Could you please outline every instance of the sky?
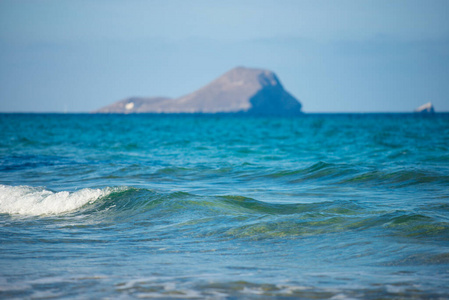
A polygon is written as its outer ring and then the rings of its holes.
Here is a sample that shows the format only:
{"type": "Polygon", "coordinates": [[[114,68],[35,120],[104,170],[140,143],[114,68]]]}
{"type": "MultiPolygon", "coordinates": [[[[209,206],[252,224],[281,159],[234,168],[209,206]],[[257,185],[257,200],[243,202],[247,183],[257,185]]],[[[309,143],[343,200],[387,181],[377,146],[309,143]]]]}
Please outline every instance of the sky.
{"type": "Polygon", "coordinates": [[[423,0],[354,0],[326,1],[318,0],[234,1],[178,0],[156,1],[79,0],[75,1],[55,0],[28,1],[0,0],[0,112],[88,112],[131,96],[156,96],[179,97],[194,91],[236,66],[241,66],[268,69],[276,73],[285,89],[302,102],[304,112],[410,112],[422,104],[432,102],[437,112],[449,111],[449,1],[423,0]]]}

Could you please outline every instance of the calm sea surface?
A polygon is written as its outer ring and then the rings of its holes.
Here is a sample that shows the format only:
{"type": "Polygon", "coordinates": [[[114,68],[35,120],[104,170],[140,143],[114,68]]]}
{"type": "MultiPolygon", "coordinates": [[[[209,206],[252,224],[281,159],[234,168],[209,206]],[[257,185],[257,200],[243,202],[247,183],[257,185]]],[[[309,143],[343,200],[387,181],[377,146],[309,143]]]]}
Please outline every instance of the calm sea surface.
{"type": "Polygon", "coordinates": [[[426,117],[411,114],[363,115],[307,115],[296,118],[272,118],[209,116],[0,114],[0,298],[158,298],[265,299],[269,297],[315,299],[449,299],[449,115],[442,114],[426,117]]]}

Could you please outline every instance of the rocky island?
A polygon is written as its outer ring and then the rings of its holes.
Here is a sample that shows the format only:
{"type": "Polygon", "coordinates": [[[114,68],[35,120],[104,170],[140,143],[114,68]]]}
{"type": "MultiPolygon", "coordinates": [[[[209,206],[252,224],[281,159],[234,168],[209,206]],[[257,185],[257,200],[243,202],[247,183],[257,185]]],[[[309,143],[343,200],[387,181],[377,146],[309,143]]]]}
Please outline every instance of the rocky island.
{"type": "Polygon", "coordinates": [[[301,114],[301,103],[294,97],[285,90],[277,77],[274,73],[268,70],[238,67],[229,71],[202,88],[196,91],[181,97],[173,99],[162,97],[145,98],[139,97],[132,97],[119,101],[93,112],[96,113],[164,113],[168,114],[191,113],[201,113],[205,114],[228,113],[259,115],[296,115],[301,114]]]}
{"type": "Polygon", "coordinates": [[[422,105],[414,110],[415,113],[428,114],[434,114],[435,112],[434,106],[433,106],[431,102],[429,102],[427,103],[422,105]]]}

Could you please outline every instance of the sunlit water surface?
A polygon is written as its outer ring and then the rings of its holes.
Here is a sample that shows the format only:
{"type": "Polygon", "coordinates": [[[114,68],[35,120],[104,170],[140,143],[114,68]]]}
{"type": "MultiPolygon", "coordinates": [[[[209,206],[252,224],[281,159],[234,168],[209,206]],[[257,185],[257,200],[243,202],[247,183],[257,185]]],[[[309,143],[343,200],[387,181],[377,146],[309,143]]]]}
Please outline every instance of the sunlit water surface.
{"type": "Polygon", "coordinates": [[[7,298],[210,298],[214,299],[283,297],[314,299],[449,298],[449,115],[439,114],[428,117],[413,115],[307,115],[296,118],[253,118],[214,116],[93,115],[4,115],[0,116],[0,298],[7,298]]]}

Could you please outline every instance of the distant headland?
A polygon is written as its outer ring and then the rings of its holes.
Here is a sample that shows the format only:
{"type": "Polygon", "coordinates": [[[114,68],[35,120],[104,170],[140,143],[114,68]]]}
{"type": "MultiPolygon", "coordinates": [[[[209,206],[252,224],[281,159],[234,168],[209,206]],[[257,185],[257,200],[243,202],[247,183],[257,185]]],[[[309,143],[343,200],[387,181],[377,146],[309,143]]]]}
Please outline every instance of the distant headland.
{"type": "Polygon", "coordinates": [[[114,103],[94,111],[94,113],[160,113],[169,114],[192,113],[214,114],[219,113],[261,115],[297,115],[302,114],[300,102],[284,89],[278,78],[272,71],[266,70],[241,67],[232,69],[213,81],[198,90],[179,98],[172,99],[164,97],[153,97],[149,98],[139,97],[132,97],[114,103]]]}

